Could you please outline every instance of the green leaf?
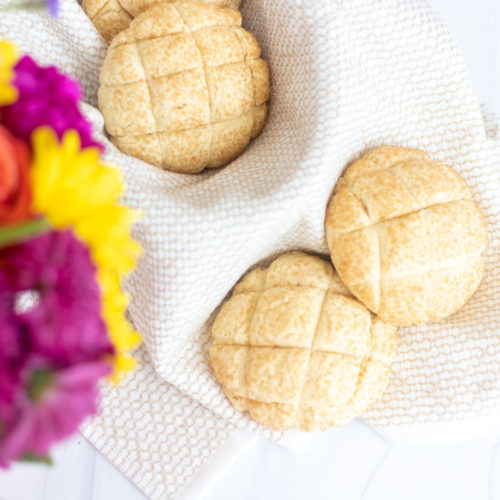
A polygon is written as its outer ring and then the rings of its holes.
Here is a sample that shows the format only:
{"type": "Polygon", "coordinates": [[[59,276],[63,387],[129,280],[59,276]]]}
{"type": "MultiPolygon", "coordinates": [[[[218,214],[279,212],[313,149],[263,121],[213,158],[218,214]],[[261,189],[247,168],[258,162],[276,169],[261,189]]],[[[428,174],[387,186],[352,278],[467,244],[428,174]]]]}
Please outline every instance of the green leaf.
{"type": "Polygon", "coordinates": [[[20,224],[8,226],[0,228],[0,248],[14,244],[47,231],[51,228],[51,227],[47,219],[43,218],[36,218],[20,224]]]}
{"type": "Polygon", "coordinates": [[[48,389],[53,385],[55,377],[53,372],[48,369],[41,369],[33,372],[30,377],[27,387],[27,391],[28,395],[32,401],[36,402],[40,401],[48,389]]]}

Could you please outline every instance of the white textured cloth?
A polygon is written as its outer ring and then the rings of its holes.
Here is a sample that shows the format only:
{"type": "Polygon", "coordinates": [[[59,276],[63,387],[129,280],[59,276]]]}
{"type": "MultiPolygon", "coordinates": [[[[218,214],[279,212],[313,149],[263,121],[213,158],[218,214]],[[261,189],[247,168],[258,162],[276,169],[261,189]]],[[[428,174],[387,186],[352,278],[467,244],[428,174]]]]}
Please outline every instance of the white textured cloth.
{"type": "MultiPolygon", "coordinates": [[[[382,399],[364,417],[374,426],[451,421],[491,414],[500,410],[500,149],[488,143],[485,126],[461,56],[441,23],[423,0],[244,0],[243,11],[246,27],[253,31],[262,44],[272,72],[273,88],[269,122],[263,133],[241,157],[226,168],[192,177],[166,172],[121,154],[107,142],[108,160],[122,167],[129,189],[126,202],[146,213],[134,232],[146,251],[137,271],[126,285],[132,297],[130,316],[144,336],[148,356],[141,354],[142,368],[117,391],[105,390],[103,416],[87,426],[88,437],[155,499],[175,494],[233,429],[231,423],[280,441],[284,433],[264,429],[234,410],[221,391],[208,366],[209,326],[213,313],[238,279],[254,264],[291,248],[327,254],[324,230],[325,207],[343,167],[370,148],[388,143],[420,148],[455,167],[467,179],[486,215],[490,240],[485,279],[473,299],[449,320],[433,325],[401,329],[401,345],[391,385],[382,399]]],[[[99,131],[103,129],[102,118],[95,108],[99,73],[106,47],[75,0],[64,0],[58,22],[41,13],[13,13],[0,16],[0,36],[11,38],[42,63],[53,63],[82,81],[89,114],[99,131]]],[[[498,127],[488,124],[488,130],[498,138],[498,127]]]]}
{"type": "Polygon", "coordinates": [[[173,497],[184,489],[186,484],[201,468],[231,437],[234,432],[234,426],[164,381],[156,373],[147,355],[142,348],[138,354],[139,364],[135,372],[117,387],[102,386],[101,416],[85,423],[82,428],[83,433],[104,455],[152,499],[163,499],[173,497]]]}

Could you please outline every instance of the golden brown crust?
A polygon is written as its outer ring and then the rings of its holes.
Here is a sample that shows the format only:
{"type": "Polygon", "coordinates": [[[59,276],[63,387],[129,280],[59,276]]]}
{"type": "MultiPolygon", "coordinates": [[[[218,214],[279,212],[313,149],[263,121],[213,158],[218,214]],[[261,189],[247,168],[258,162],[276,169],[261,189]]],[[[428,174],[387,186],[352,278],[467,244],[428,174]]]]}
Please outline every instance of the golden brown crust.
{"type": "Polygon", "coordinates": [[[351,292],[383,320],[402,326],[441,320],[459,309],[477,288],[481,280],[484,264],[481,256],[487,245],[486,225],[482,211],[472,199],[471,192],[465,181],[451,167],[430,159],[425,152],[394,146],[375,149],[351,165],[340,180],[327,209],[325,225],[331,256],[338,273],[351,292]]]}
{"type": "MultiPolygon", "coordinates": [[[[108,43],[119,33],[128,27],[134,18],[154,4],[162,2],[172,2],[176,0],[83,0],[82,5],[85,11],[95,26],[98,31],[108,43]]],[[[205,3],[227,8],[238,9],[242,0],[193,0],[201,3],[205,3]]]]}
{"type": "Polygon", "coordinates": [[[397,337],[395,328],[374,317],[361,303],[350,295],[329,263],[319,258],[297,252],[290,252],[282,255],[266,268],[258,268],[247,274],[234,289],[232,297],[223,304],[212,326],[213,345],[210,349],[210,362],[215,375],[235,408],[241,411],[248,411],[251,417],[262,424],[274,428],[297,427],[306,431],[320,430],[343,424],[361,413],[384,392],[391,373],[390,366],[397,350],[397,337]]]}
{"type": "Polygon", "coordinates": [[[111,43],[101,71],[99,95],[99,107],[104,117],[106,128],[114,144],[124,152],[169,170],[187,173],[196,173],[207,167],[219,167],[225,165],[241,154],[251,140],[261,132],[267,116],[267,103],[270,93],[269,70],[266,62],[260,59],[260,47],[255,37],[241,28],[241,14],[237,10],[179,0],[175,2],[155,4],[137,17],[128,28],[118,34],[111,43]]]}

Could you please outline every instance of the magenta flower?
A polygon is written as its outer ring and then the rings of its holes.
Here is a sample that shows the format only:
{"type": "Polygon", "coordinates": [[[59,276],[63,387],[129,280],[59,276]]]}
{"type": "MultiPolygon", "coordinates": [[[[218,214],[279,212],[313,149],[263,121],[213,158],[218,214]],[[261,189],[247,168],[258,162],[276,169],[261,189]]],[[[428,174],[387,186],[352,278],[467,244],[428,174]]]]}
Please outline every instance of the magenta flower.
{"type": "Polygon", "coordinates": [[[100,289],[96,281],[96,271],[87,248],[69,230],[60,232],[52,231],[20,244],[0,250],[0,323],[2,327],[0,338],[0,466],[5,467],[11,462],[27,454],[44,455],[48,452],[50,445],[74,432],[87,415],[95,413],[99,379],[112,371],[106,357],[114,353],[102,318],[100,289]],[[27,291],[35,294],[37,300],[28,305],[21,303],[27,291]]]}
{"type": "Polygon", "coordinates": [[[15,364],[11,364],[8,360],[2,359],[0,362],[0,437],[2,434],[1,430],[4,422],[10,421],[15,413],[14,406],[15,397],[19,390],[20,382],[19,374],[15,364]]]}
{"type": "Polygon", "coordinates": [[[102,145],[92,138],[92,125],[80,112],[78,105],[82,97],[81,89],[78,83],[61,73],[54,67],[40,67],[30,56],[23,56],[14,67],[15,73],[14,83],[19,92],[18,100],[10,105],[0,108],[0,120],[10,131],[14,135],[29,143],[33,131],[38,127],[44,125],[52,127],[60,139],[68,129],[75,129],[80,135],[82,148],[93,146],[103,149],[102,145]]]}
{"type": "Polygon", "coordinates": [[[2,432],[0,438],[0,467],[6,467],[11,461],[27,455],[46,456],[54,443],[67,437],[75,431],[87,415],[96,414],[98,395],[98,380],[111,372],[110,364],[98,361],[78,364],[64,369],[54,370],[45,366],[40,360],[37,365],[25,368],[22,374],[22,382],[23,390],[17,391],[14,403],[14,409],[2,424],[2,432]]]}
{"type": "MultiPolygon", "coordinates": [[[[48,358],[59,367],[75,363],[94,360],[103,355],[114,353],[101,313],[101,292],[95,277],[96,269],[90,258],[88,248],[75,238],[70,230],[62,232],[50,232],[0,252],[0,312],[7,323],[20,325],[24,332],[23,342],[29,351],[48,358]],[[38,295],[37,305],[22,313],[16,314],[16,301],[22,292],[33,291],[38,295]]],[[[14,342],[9,342],[8,347],[12,349],[14,342]]]]}

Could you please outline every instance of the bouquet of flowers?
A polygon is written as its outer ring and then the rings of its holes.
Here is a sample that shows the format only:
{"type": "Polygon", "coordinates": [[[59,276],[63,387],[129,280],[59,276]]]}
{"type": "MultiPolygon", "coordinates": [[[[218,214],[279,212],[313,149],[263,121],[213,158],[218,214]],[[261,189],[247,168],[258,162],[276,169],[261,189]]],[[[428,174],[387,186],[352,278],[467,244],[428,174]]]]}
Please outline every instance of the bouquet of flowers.
{"type": "Polygon", "coordinates": [[[7,41],[0,41],[0,414],[0,466],[6,467],[14,460],[30,459],[45,460],[52,444],[74,432],[85,417],[97,411],[100,380],[104,377],[116,381],[135,365],[129,351],[139,344],[140,337],[126,319],[127,297],[121,289],[121,279],[133,269],[140,250],[139,246],[131,237],[130,232],[137,215],[119,202],[125,188],[119,171],[101,163],[102,146],[93,139],[91,125],[79,110],[81,91],[78,84],[52,67],[41,67],[27,55],[19,58],[17,48],[7,41]]]}

